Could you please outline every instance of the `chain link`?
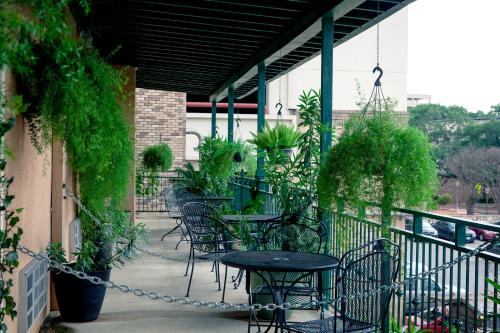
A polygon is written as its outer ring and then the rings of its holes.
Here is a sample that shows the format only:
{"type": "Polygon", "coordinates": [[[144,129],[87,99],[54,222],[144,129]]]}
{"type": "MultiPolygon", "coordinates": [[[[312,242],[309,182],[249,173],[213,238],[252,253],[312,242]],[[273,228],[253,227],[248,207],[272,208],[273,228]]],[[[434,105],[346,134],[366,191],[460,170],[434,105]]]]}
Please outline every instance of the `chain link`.
{"type": "Polygon", "coordinates": [[[66,184],[63,184],[63,189],[66,195],[70,197],[75,203],[79,208],[81,210],[94,222],[98,225],[102,225],[102,222],[83,205],[80,200],[76,197],[74,193],[73,193],[67,188],[66,184]]]}
{"type": "MultiPolygon", "coordinates": [[[[345,295],[335,298],[329,298],[319,301],[311,301],[295,303],[286,302],[281,304],[270,303],[265,305],[257,303],[251,305],[240,303],[235,304],[231,303],[223,303],[210,301],[192,300],[186,297],[179,297],[167,295],[161,295],[154,291],[149,291],[138,288],[133,288],[123,284],[117,284],[112,281],[104,281],[98,277],[88,275],[87,273],[73,269],[49,258],[43,254],[35,252],[21,245],[17,247],[21,252],[40,261],[47,263],[50,267],[90,282],[97,285],[102,285],[110,289],[117,289],[125,293],[131,293],[139,297],[147,297],[152,300],[156,300],[168,303],[176,303],[182,305],[191,305],[197,307],[212,309],[230,309],[259,311],[263,309],[269,310],[302,308],[313,306],[313,307],[331,305],[336,307],[349,300],[354,300],[372,297],[391,290],[398,291],[402,287],[410,285],[415,281],[427,279],[436,274],[452,267],[457,264],[491,248],[500,241],[499,235],[492,240],[484,243],[450,262],[445,263],[428,271],[407,277],[401,281],[394,282],[386,286],[364,292],[345,295]]],[[[83,211],[96,223],[101,224],[99,220],[80,202],[76,196],[65,188],[68,196],[73,199],[78,206],[83,211]]],[[[180,261],[186,262],[185,259],[172,258],[144,249],[139,250],[145,253],[166,260],[179,262],[180,261]]]]}
{"type": "Polygon", "coordinates": [[[177,258],[165,256],[161,254],[142,248],[138,248],[137,250],[146,254],[159,258],[163,260],[175,262],[180,262],[185,263],[189,261],[190,262],[207,262],[207,260],[199,259],[190,259],[189,257],[181,258],[177,258]]]}

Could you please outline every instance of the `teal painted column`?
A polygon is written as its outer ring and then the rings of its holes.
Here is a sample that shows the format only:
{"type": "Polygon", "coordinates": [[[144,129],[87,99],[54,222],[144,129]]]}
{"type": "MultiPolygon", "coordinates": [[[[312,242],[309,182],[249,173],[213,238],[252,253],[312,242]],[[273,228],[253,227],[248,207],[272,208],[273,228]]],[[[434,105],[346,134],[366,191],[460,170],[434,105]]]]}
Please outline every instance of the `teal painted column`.
{"type": "MultiPolygon", "coordinates": [[[[320,140],[320,145],[321,161],[324,161],[327,152],[330,148],[332,143],[332,110],[333,88],[333,15],[331,11],[322,17],[322,40],[321,63],[321,120],[324,128],[329,129],[321,133],[320,140]]],[[[327,227],[327,241],[328,251],[330,250],[333,239],[332,216],[327,212],[319,211],[319,217],[327,227]]],[[[333,277],[331,272],[323,272],[323,288],[329,288],[333,287],[333,277]]],[[[327,293],[327,297],[332,297],[331,293],[327,293]]]]}
{"type": "Polygon", "coordinates": [[[217,115],[216,102],[216,98],[213,98],[212,100],[211,119],[211,137],[214,138],[215,138],[217,134],[216,131],[216,124],[217,120],[216,119],[217,115]]]}
{"type": "Polygon", "coordinates": [[[322,42],[321,75],[321,120],[323,125],[330,130],[322,132],[320,139],[321,159],[324,160],[324,153],[328,151],[332,144],[332,111],[333,89],[333,16],[331,11],[322,18],[322,28],[323,38],[322,42]]]}
{"type": "MultiPolygon", "coordinates": [[[[265,66],[266,65],[262,62],[258,64],[258,107],[257,128],[257,132],[260,133],[264,130],[265,116],[266,94],[265,66]]],[[[256,176],[260,181],[264,180],[264,155],[262,150],[258,150],[257,165],[256,176]]]]}
{"type": "Polygon", "coordinates": [[[228,132],[227,137],[229,142],[233,142],[234,130],[234,89],[232,83],[228,88],[228,132]]]}

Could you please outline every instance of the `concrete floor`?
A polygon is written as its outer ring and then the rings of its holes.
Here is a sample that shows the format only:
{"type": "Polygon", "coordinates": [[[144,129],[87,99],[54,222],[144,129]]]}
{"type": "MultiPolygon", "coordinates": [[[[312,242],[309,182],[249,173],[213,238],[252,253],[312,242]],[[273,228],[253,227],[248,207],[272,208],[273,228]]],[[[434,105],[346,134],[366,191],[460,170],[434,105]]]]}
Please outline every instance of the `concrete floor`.
{"type": "MultiPolygon", "coordinates": [[[[150,300],[146,297],[137,297],[130,293],[125,294],[115,289],[108,289],[100,317],[96,321],[87,323],[68,323],[62,322],[57,326],[67,328],[73,332],[83,332],[87,333],[98,332],[141,332],[146,333],[167,332],[247,332],[248,311],[220,310],[211,310],[176,304],[172,304],[150,300]]],[[[162,295],[184,296],[187,288],[188,278],[184,276],[186,264],[177,262],[167,261],[142,253],[134,261],[119,269],[113,268],[111,276],[111,280],[119,284],[125,284],[145,290],[157,292],[162,295]]],[[[148,217],[139,215],[139,222],[144,222],[151,233],[151,243],[146,247],[152,251],[168,256],[182,258],[188,258],[189,244],[183,243],[176,252],[174,248],[180,234],[173,234],[162,242],[160,240],[161,235],[175,225],[173,221],[164,219],[160,217],[148,217]]],[[[211,263],[195,263],[193,282],[190,295],[191,299],[220,302],[222,293],[217,290],[214,273],[210,273],[211,263]]],[[[243,285],[238,289],[232,289],[232,283],[228,282],[226,292],[226,302],[237,303],[247,303],[248,299],[243,285]]],[[[315,311],[300,311],[300,316],[308,319],[317,317],[315,311]]],[[[236,270],[228,269],[228,281],[232,275],[236,275],[236,270]]]]}

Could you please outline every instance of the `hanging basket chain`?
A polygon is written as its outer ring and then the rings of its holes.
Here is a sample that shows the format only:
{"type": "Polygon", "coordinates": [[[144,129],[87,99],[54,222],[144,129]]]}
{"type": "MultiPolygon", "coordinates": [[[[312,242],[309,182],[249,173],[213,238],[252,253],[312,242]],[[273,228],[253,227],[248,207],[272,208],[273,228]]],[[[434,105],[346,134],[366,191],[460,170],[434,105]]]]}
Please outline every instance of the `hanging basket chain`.
{"type": "MultiPolygon", "coordinates": [[[[226,309],[259,311],[263,309],[269,310],[302,308],[306,306],[311,306],[315,307],[331,305],[338,306],[349,300],[355,300],[377,296],[390,290],[397,291],[401,288],[413,285],[415,281],[428,279],[437,274],[477,255],[480,253],[490,249],[500,242],[500,236],[497,235],[495,238],[458,257],[451,261],[443,264],[428,271],[407,277],[403,280],[394,282],[386,286],[364,292],[345,295],[335,298],[329,298],[319,301],[312,301],[291,303],[287,302],[280,304],[271,303],[267,304],[220,303],[220,302],[197,300],[192,300],[187,297],[180,297],[168,295],[161,295],[159,292],[134,288],[124,284],[119,284],[112,281],[105,281],[98,277],[89,275],[83,271],[79,271],[61,263],[51,259],[45,254],[35,252],[22,245],[18,245],[18,250],[27,255],[39,261],[47,263],[51,268],[74,276],[80,279],[85,280],[97,285],[101,285],[111,289],[117,289],[122,292],[132,294],[139,297],[146,297],[152,300],[204,308],[213,309],[226,309]]],[[[101,222],[84,207],[75,195],[66,189],[67,195],[74,200],[77,205],[90,216],[94,216],[97,222],[101,222]]],[[[153,253],[149,251],[142,251],[146,253],[153,253]]]]}

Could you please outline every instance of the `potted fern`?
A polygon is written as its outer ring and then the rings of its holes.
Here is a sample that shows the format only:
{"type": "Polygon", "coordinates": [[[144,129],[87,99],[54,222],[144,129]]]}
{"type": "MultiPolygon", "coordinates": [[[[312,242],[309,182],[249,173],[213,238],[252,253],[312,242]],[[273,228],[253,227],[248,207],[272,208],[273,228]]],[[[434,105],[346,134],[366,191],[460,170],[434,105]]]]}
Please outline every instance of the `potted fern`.
{"type": "MultiPolygon", "coordinates": [[[[110,211],[100,217],[98,226],[82,225],[85,237],[80,249],[74,253],[76,260],[72,262],[68,262],[66,254],[60,243],[50,243],[45,250],[50,258],[76,270],[85,272],[89,276],[99,277],[103,281],[109,281],[112,266],[120,267],[128,260],[132,259],[137,250],[146,239],[146,230],[144,224],[131,224],[130,219],[130,214],[126,212],[110,211]],[[91,230],[86,230],[91,228],[93,232],[90,236],[91,230]]],[[[102,285],[97,285],[52,267],[51,274],[60,313],[63,320],[71,322],[85,322],[97,320],[105,297],[106,287],[102,285]]]]}
{"type": "Polygon", "coordinates": [[[264,150],[269,153],[279,150],[289,156],[292,154],[294,148],[298,146],[302,135],[294,126],[288,126],[280,122],[276,124],[272,129],[266,121],[264,131],[257,134],[251,132],[253,139],[248,141],[253,144],[259,149],[264,150]]]}

